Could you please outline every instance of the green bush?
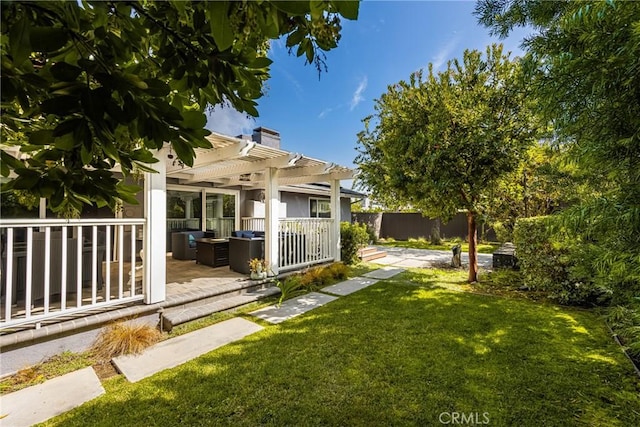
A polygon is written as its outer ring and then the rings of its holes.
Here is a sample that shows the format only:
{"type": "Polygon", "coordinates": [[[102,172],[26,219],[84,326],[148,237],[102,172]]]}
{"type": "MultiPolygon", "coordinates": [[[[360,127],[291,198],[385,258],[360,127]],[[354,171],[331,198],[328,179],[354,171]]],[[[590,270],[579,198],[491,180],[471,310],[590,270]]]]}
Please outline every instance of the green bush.
{"type": "Polygon", "coordinates": [[[500,243],[511,242],[513,241],[513,228],[507,224],[498,221],[492,224],[492,227],[495,233],[497,239],[500,243]]]}
{"type": "Polygon", "coordinates": [[[341,260],[347,265],[351,265],[359,263],[358,251],[362,248],[366,246],[369,240],[366,225],[357,223],[341,222],[341,260]]]}
{"type": "Polygon", "coordinates": [[[611,291],[594,283],[595,272],[591,269],[595,262],[592,258],[595,254],[592,247],[566,235],[561,228],[558,219],[552,216],[519,219],[514,228],[513,236],[519,262],[525,284],[534,290],[547,292],[550,298],[555,299],[562,304],[577,305],[597,305],[607,303],[611,296],[611,291]]]}
{"type": "Polygon", "coordinates": [[[376,233],[374,229],[371,225],[367,224],[366,225],[366,229],[368,236],[368,241],[370,244],[374,244],[377,243],[378,237],[377,239],[376,233]]]}
{"type": "Polygon", "coordinates": [[[613,330],[619,337],[626,350],[636,361],[640,361],[640,309],[635,309],[628,307],[617,306],[610,309],[607,316],[607,321],[613,330]]]}

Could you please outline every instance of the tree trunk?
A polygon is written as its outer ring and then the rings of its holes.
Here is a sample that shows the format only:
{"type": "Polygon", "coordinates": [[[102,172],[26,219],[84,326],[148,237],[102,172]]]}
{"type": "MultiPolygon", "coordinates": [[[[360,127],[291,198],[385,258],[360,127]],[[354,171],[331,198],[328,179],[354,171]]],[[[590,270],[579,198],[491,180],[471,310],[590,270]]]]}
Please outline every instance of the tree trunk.
{"type": "Polygon", "coordinates": [[[467,211],[468,235],[469,249],[468,253],[469,259],[469,269],[468,282],[470,283],[477,282],[478,265],[477,260],[477,231],[476,216],[475,212],[467,211]]]}

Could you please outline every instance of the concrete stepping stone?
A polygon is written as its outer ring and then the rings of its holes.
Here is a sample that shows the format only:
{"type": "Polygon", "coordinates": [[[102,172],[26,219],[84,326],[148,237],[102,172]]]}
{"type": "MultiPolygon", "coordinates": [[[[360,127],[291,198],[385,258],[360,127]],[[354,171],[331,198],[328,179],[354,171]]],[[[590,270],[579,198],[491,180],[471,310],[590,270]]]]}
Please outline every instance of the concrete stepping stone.
{"type": "Polygon", "coordinates": [[[387,265],[391,265],[400,262],[404,260],[404,258],[393,255],[388,255],[386,256],[372,261],[372,263],[376,264],[387,265]]]}
{"type": "Polygon", "coordinates": [[[422,268],[428,265],[429,265],[429,263],[423,260],[415,259],[406,259],[402,261],[401,261],[392,265],[395,267],[416,268],[422,268]]]}
{"type": "Polygon", "coordinates": [[[1,396],[0,418],[0,426],[28,426],[43,422],[53,417],[68,411],[105,393],[100,381],[91,367],[87,367],[52,379],[40,384],[1,396]]]}
{"type": "Polygon", "coordinates": [[[357,277],[324,288],[320,291],[327,293],[343,296],[348,295],[372,285],[379,281],[375,279],[366,278],[362,277],[357,277]]]}
{"type": "Polygon", "coordinates": [[[273,324],[277,324],[307,312],[337,299],[337,297],[327,295],[314,292],[284,301],[280,307],[274,306],[266,307],[250,313],[252,315],[273,324]]]}
{"type": "Polygon", "coordinates": [[[263,329],[261,326],[242,318],[234,318],[187,334],[161,342],[149,348],[139,355],[125,355],[114,358],[113,362],[119,372],[123,373],[130,382],[136,382],[163,370],[175,367],[232,342],[239,340],[263,329]]]}
{"type": "Polygon", "coordinates": [[[365,274],[362,276],[369,278],[382,280],[390,278],[406,270],[402,269],[404,268],[385,267],[365,274]]]}

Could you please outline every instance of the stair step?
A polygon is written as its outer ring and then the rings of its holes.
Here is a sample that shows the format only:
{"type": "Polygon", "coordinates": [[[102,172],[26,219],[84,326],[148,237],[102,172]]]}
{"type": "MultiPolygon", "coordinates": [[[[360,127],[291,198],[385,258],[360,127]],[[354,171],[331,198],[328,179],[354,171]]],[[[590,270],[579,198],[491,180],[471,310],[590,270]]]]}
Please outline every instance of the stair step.
{"type": "Polygon", "coordinates": [[[374,247],[369,246],[359,250],[359,256],[366,256],[367,254],[374,253],[378,252],[378,249],[374,247]]]}
{"type": "Polygon", "coordinates": [[[361,260],[365,262],[367,261],[371,261],[376,259],[383,258],[387,256],[387,253],[383,251],[376,251],[376,252],[365,254],[367,255],[361,256],[361,260]]]}
{"type": "Polygon", "coordinates": [[[166,310],[162,315],[162,326],[163,330],[169,331],[176,326],[218,312],[224,311],[254,302],[267,297],[279,294],[281,290],[274,286],[243,294],[230,296],[207,304],[191,307],[180,307],[166,310]]]}

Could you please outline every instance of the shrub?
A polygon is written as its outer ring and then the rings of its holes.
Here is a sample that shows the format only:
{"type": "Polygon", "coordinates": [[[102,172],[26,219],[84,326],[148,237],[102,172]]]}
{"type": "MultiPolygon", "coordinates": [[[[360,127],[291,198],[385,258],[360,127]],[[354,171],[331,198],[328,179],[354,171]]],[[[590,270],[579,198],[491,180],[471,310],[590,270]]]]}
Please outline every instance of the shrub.
{"type": "Polygon", "coordinates": [[[550,298],[555,299],[563,304],[578,305],[594,305],[606,303],[611,295],[611,291],[593,283],[594,272],[590,268],[591,263],[585,260],[592,256],[591,247],[567,236],[560,227],[559,221],[552,216],[519,219],[516,223],[513,235],[520,267],[523,275],[524,283],[532,289],[547,292],[550,298]]]}
{"type": "Polygon", "coordinates": [[[357,223],[341,222],[341,260],[347,265],[357,264],[360,260],[358,256],[358,251],[362,248],[367,245],[368,239],[367,229],[365,225],[357,223]]]}
{"type": "Polygon", "coordinates": [[[146,348],[160,340],[161,334],[157,329],[145,324],[134,324],[122,322],[118,322],[105,327],[95,341],[91,349],[92,353],[98,357],[106,360],[124,354],[137,354],[141,352],[146,348]]]}
{"type": "Polygon", "coordinates": [[[512,242],[513,240],[513,228],[506,224],[502,222],[496,222],[491,225],[494,231],[497,239],[499,243],[512,242]]]}
{"type": "Polygon", "coordinates": [[[378,239],[376,233],[374,229],[371,225],[367,224],[366,225],[366,229],[368,237],[368,241],[370,244],[374,244],[377,243],[378,239]]]}
{"type": "Polygon", "coordinates": [[[607,321],[613,330],[620,338],[627,351],[636,361],[636,363],[640,362],[640,310],[627,307],[618,306],[610,309],[607,315],[607,321]]]}
{"type": "Polygon", "coordinates": [[[343,262],[337,262],[339,263],[334,263],[326,267],[326,270],[329,274],[332,279],[337,280],[343,280],[348,278],[349,269],[343,262]]]}
{"type": "Polygon", "coordinates": [[[291,298],[304,292],[302,280],[300,275],[293,275],[288,277],[281,281],[276,281],[276,286],[280,289],[281,293],[278,303],[278,306],[280,306],[284,300],[291,298]]]}

